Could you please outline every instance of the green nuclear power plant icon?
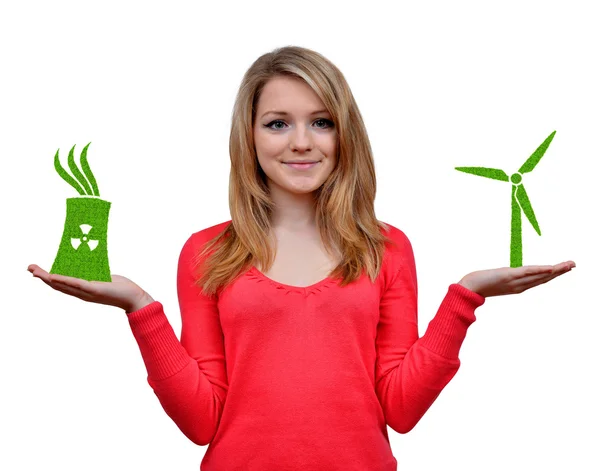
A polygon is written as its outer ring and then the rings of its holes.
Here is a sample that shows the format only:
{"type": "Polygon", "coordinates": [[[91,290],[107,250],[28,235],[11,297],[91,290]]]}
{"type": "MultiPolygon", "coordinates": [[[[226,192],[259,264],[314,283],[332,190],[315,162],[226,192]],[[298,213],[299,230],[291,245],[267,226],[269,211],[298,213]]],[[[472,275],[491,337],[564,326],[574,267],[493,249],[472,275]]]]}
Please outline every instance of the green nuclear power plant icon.
{"type": "Polygon", "coordinates": [[[73,176],[66,172],[59,162],[59,150],[55,153],[54,166],[58,174],[68,183],[77,190],[81,196],[66,199],[66,214],[63,232],[59,248],[50,273],[57,274],[93,281],[112,281],[109,265],[107,243],[108,220],[111,203],[101,199],[96,181],[87,161],[87,150],[91,142],[84,147],[81,153],[80,160],[82,171],[75,165],[74,156],[75,146],[71,149],[68,158],[68,164],[73,176]]]}

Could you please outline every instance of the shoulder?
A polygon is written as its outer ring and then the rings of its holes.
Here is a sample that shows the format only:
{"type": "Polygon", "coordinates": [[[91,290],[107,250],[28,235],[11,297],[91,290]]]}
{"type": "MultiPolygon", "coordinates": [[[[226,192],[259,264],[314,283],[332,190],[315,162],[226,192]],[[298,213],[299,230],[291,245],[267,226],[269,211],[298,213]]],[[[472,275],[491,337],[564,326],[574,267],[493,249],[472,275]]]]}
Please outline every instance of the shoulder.
{"type": "Polygon", "coordinates": [[[230,220],[202,229],[194,233],[189,237],[197,242],[205,242],[212,239],[225,230],[232,221],[230,220]]]}
{"type": "Polygon", "coordinates": [[[204,246],[207,242],[211,240],[227,228],[227,226],[231,223],[231,219],[208,227],[195,232],[190,235],[184,244],[182,252],[189,252],[191,254],[196,252],[204,246]]]}
{"type": "Polygon", "coordinates": [[[408,237],[404,231],[397,227],[385,222],[381,221],[388,226],[388,230],[382,229],[382,234],[389,238],[392,242],[385,242],[386,249],[383,262],[383,271],[388,275],[389,279],[393,279],[393,275],[402,269],[406,270],[416,277],[416,270],[415,259],[412,245],[408,237]]]}
{"type": "Polygon", "coordinates": [[[387,230],[383,227],[380,232],[391,240],[391,242],[386,242],[386,247],[390,252],[404,254],[408,252],[412,254],[412,245],[409,238],[404,231],[397,227],[389,223],[382,221],[380,221],[388,227],[387,230]]]}

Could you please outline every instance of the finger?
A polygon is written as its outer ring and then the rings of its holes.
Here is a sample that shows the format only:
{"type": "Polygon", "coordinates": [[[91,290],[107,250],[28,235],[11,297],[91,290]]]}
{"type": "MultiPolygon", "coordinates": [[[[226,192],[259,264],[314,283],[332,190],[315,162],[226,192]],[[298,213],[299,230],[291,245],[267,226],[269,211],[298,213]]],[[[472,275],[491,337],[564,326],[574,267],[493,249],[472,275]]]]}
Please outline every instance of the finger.
{"type": "Polygon", "coordinates": [[[559,275],[557,275],[550,278],[549,278],[545,280],[540,280],[533,282],[527,283],[520,286],[519,287],[515,292],[517,293],[521,293],[527,290],[540,285],[546,283],[557,276],[559,275]]]}
{"type": "Polygon", "coordinates": [[[517,274],[519,278],[521,278],[550,273],[554,270],[554,266],[550,265],[543,265],[541,266],[525,266],[518,268],[519,272],[517,274]]]}
{"type": "Polygon", "coordinates": [[[30,271],[31,272],[33,276],[40,278],[46,281],[49,281],[49,274],[44,270],[39,267],[39,266],[33,264],[28,266],[28,271],[30,271]]]}
{"type": "Polygon", "coordinates": [[[543,266],[531,266],[511,267],[504,270],[502,278],[502,282],[511,286],[514,287],[524,282],[528,282],[531,278],[533,276],[547,275],[552,273],[553,269],[553,265],[547,265],[543,266]]]}
{"type": "Polygon", "coordinates": [[[566,273],[571,271],[573,267],[572,265],[566,265],[562,267],[553,272],[553,278],[560,276],[566,273]]]}
{"type": "Polygon", "coordinates": [[[56,290],[79,298],[85,300],[90,300],[90,294],[77,288],[70,286],[60,282],[51,282],[51,286],[56,290]]]}
{"type": "Polygon", "coordinates": [[[33,273],[33,276],[38,278],[48,285],[51,286],[51,282],[49,274],[42,270],[40,270],[33,273]]]}
{"type": "Polygon", "coordinates": [[[526,289],[528,286],[542,283],[550,279],[554,276],[550,273],[542,273],[535,275],[530,275],[524,278],[515,279],[508,283],[512,292],[519,293],[526,289]]]}
{"type": "Polygon", "coordinates": [[[567,261],[569,262],[563,262],[554,266],[554,270],[557,271],[570,270],[570,269],[575,267],[575,263],[571,261],[567,261]]]}
{"type": "Polygon", "coordinates": [[[73,277],[64,276],[60,275],[53,274],[49,277],[51,282],[58,282],[71,287],[80,289],[85,292],[92,293],[94,292],[93,285],[89,281],[73,277]]]}
{"type": "MultiPolygon", "coordinates": [[[[559,264],[554,266],[550,273],[543,273],[543,275],[550,275],[553,277],[558,276],[567,272],[571,270],[571,266],[569,265],[563,264],[559,264]]],[[[533,276],[532,279],[534,278],[533,276]]]]}
{"type": "Polygon", "coordinates": [[[529,278],[524,280],[525,284],[540,282],[546,282],[571,270],[570,266],[557,266],[552,271],[551,273],[545,273],[538,275],[532,276],[529,278]]]}
{"type": "Polygon", "coordinates": [[[532,276],[527,279],[519,279],[512,287],[514,293],[520,293],[526,290],[539,285],[546,283],[551,280],[571,270],[571,267],[562,267],[562,269],[556,271],[550,274],[543,274],[532,276]]]}
{"type": "Polygon", "coordinates": [[[54,282],[55,281],[61,282],[67,284],[71,286],[78,286],[80,287],[78,283],[76,282],[80,281],[80,279],[72,277],[56,274],[50,274],[49,276],[50,280],[54,282]]]}
{"type": "Polygon", "coordinates": [[[553,273],[562,272],[575,266],[574,262],[570,261],[568,262],[564,262],[554,265],[550,265],[524,266],[516,268],[517,271],[512,273],[512,279],[519,279],[528,278],[542,274],[548,274],[553,273]]]}

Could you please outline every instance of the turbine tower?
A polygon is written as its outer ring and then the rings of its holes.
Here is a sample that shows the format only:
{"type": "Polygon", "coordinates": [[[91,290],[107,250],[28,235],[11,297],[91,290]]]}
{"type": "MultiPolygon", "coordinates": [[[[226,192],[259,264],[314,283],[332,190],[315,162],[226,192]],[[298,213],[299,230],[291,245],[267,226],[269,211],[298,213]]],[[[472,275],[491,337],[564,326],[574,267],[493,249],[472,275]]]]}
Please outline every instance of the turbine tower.
{"type": "Polygon", "coordinates": [[[456,170],[493,179],[512,183],[511,194],[511,233],[510,256],[510,267],[518,267],[522,266],[522,230],[521,211],[523,212],[537,233],[541,236],[541,232],[528,196],[522,181],[523,174],[531,172],[536,166],[543,156],[550,144],[556,132],[554,130],[545,140],[522,165],[517,172],[509,176],[503,170],[491,168],[479,167],[455,167],[456,170]]]}

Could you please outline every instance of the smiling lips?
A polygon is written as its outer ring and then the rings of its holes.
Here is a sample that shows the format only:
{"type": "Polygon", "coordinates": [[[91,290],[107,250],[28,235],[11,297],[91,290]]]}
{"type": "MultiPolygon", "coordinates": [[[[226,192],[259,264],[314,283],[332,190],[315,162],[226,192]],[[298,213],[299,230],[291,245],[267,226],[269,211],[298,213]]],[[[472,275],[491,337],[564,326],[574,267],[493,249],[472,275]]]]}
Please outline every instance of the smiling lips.
{"type": "Polygon", "coordinates": [[[316,162],[294,163],[288,163],[284,162],[284,164],[292,168],[297,169],[304,170],[309,169],[315,166],[320,162],[316,162]]]}

